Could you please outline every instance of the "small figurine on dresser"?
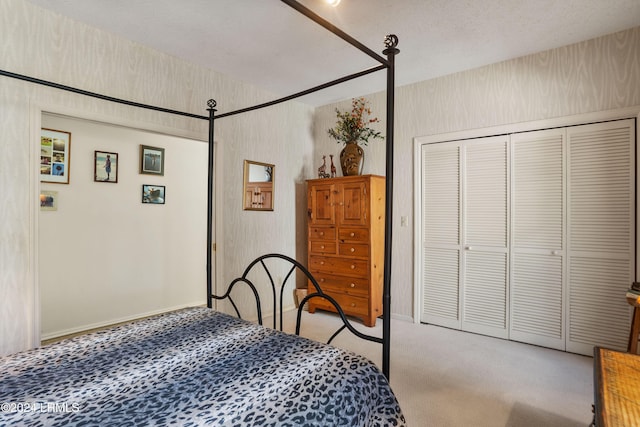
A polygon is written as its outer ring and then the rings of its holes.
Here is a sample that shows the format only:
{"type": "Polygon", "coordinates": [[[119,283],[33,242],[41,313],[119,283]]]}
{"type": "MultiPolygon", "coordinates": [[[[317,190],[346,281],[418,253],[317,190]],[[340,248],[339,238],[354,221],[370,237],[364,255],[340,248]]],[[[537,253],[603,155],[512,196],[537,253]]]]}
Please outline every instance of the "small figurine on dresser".
{"type": "Polygon", "coordinates": [[[326,156],[324,155],[322,156],[323,162],[323,163],[318,169],[318,178],[329,178],[330,174],[326,173],[326,156]]]}
{"type": "Polygon", "coordinates": [[[330,173],[331,178],[335,178],[337,173],[337,171],[333,161],[333,156],[332,154],[330,155],[331,163],[330,167],[331,175],[330,173]]]}

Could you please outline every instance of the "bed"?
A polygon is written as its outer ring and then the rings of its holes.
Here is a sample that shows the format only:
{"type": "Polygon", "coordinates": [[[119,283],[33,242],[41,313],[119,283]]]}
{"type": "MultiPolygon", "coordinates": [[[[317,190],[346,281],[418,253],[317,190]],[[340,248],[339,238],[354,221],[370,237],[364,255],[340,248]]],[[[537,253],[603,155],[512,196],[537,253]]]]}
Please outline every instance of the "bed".
{"type": "Polygon", "coordinates": [[[207,228],[206,266],[207,278],[206,287],[208,306],[211,307],[213,284],[213,239],[214,229],[213,218],[214,170],[215,121],[224,118],[268,107],[291,100],[361,77],[380,71],[386,71],[386,120],[385,201],[384,262],[382,303],[383,307],[382,370],[388,379],[390,374],[390,337],[391,281],[393,192],[394,138],[395,90],[395,57],[400,51],[397,47],[399,38],[392,33],[384,37],[385,58],[321,17],[295,0],[279,0],[335,35],[376,61],[379,65],[344,76],[305,90],[271,101],[233,111],[217,114],[217,103],[213,98],[207,101],[207,115],[170,109],[159,106],[140,103],[90,91],[5,70],[0,69],[0,76],[7,77],[124,105],[202,120],[207,120],[209,124],[208,141],[208,149],[207,228]]]}
{"type": "Polygon", "coordinates": [[[405,426],[401,410],[384,376],[371,362],[354,353],[265,327],[204,307],[193,307],[165,314],[62,341],[39,349],[23,352],[0,360],[0,401],[3,405],[0,424],[34,426],[65,425],[230,425],[297,426],[307,425],[354,426],[405,426]]]}
{"type": "MultiPolygon", "coordinates": [[[[190,308],[115,327],[0,359],[0,424],[35,425],[193,425],[327,425],[371,426],[405,425],[404,417],[389,386],[390,344],[390,320],[394,107],[394,57],[399,51],[395,34],[385,37],[384,58],[294,0],[280,0],[377,61],[379,65],[273,101],[217,115],[217,102],[212,99],[207,102],[207,116],[133,102],[2,70],[0,75],[121,104],[209,121],[207,256],[207,307],[190,308]],[[387,70],[385,247],[384,251],[383,338],[366,336],[354,329],[336,302],[324,293],[309,274],[316,291],[301,301],[295,335],[285,333],[275,327],[267,328],[262,325],[261,305],[256,290],[257,324],[241,319],[233,300],[238,317],[233,317],[212,309],[215,300],[231,295],[214,296],[212,289],[214,123],[220,119],[284,102],[381,70],[387,70]],[[382,343],[382,371],[361,356],[298,336],[302,305],[311,298],[324,298],[334,304],[344,323],[329,340],[346,328],[359,337],[382,343]]],[[[262,257],[250,264],[244,275],[230,283],[231,289],[239,282],[254,287],[246,274],[254,265],[263,265],[262,257]]],[[[297,261],[281,255],[276,256],[303,268],[297,261]]]]}

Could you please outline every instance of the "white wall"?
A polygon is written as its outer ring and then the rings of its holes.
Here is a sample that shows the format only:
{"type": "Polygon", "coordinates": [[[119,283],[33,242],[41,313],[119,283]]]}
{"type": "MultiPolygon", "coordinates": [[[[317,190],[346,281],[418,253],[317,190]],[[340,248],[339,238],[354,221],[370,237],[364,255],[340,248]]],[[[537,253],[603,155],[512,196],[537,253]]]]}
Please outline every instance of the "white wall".
{"type": "Polygon", "coordinates": [[[69,185],[42,183],[41,190],[57,191],[59,199],[57,211],[40,211],[38,232],[39,248],[39,272],[42,338],[48,338],[161,311],[206,303],[205,292],[206,275],[205,268],[207,189],[207,143],[67,117],[43,115],[42,127],[71,132],[71,172],[69,185]],[[163,177],[139,174],[139,144],[165,148],[165,171],[163,177]],[[106,183],[93,181],[95,150],[117,153],[118,183],[106,183]],[[165,205],[141,204],[141,184],[165,185],[165,205]]]}
{"type": "MultiPolygon", "coordinates": [[[[394,150],[394,195],[392,261],[392,315],[407,319],[413,316],[414,259],[413,176],[413,137],[440,134],[610,110],[640,105],[640,26],[632,29],[576,44],[402,87],[396,89],[394,150]],[[407,227],[400,226],[402,216],[407,216],[407,227]]],[[[348,109],[351,105],[348,101],[315,109],[315,131],[314,164],[320,165],[322,154],[338,153],[339,148],[325,133],[335,122],[334,108],[348,109]]],[[[384,174],[384,143],[372,143],[366,150],[365,173],[384,174]]],[[[374,114],[383,120],[385,116],[385,93],[369,94],[374,114]]],[[[400,68],[402,63],[402,37],[398,46],[401,51],[395,60],[400,68]]]]}
{"type": "MultiPolygon", "coordinates": [[[[206,101],[211,98],[216,99],[220,113],[272,100],[275,96],[210,70],[203,69],[34,6],[23,0],[0,0],[0,69],[56,82],[115,97],[206,116],[206,101]]],[[[40,329],[38,285],[37,206],[39,191],[36,155],[33,150],[39,140],[40,110],[88,118],[171,135],[206,141],[208,134],[206,121],[121,105],[0,76],[0,145],[3,155],[0,170],[0,316],[0,356],[39,344],[40,329]]],[[[221,208],[218,220],[225,224],[217,229],[217,249],[218,283],[226,283],[241,273],[246,265],[257,256],[267,252],[279,252],[294,256],[306,246],[304,222],[300,222],[300,188],[307,177],[312,154],[311,124],[312,108],[295,101],[262,110],[216,121],[216,141],[222,158],[223,180],[218,183],[221,208]],[[242,211],[242,179],[244,159],[273,163],[277,168],[275,210],[271,213],[242,211]]],[[[168,203],[176,196],[168,185],[168,203]]],[[[76,170],[73,157],[71,179],[74,183],[76,170]]],[[[143,206],[161,213],[162,206],[143,206]]],[[[180,289],[183,285],[174,282],[173,287],[180,289]]],[[[135,297],[128,292],[122,299],[135,297]]],[[[177,225],[167,222],[167,229],[177,225]]]]}

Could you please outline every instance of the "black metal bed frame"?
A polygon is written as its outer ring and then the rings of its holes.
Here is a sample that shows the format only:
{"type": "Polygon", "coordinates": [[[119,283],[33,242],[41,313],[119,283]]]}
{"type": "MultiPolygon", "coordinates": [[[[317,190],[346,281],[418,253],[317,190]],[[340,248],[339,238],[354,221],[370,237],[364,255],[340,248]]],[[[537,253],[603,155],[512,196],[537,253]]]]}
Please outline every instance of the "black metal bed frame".
{"type": "MultiPolygon", "coordinates": [[[[214,173],[214,121],[218,119],[275,105],[297,98],[382,70],[387,69],[386,108],[386,182],[385,233],[383,292],[383,339],[361,334],[350,325],[339,306],[328,295],[318,292],[311,294],[304,301],[314,296],[325,297],[335,305],[345,324],[334,336],[346,327],[352,332],[364,339],[382,343],[383,351],[382,358],[384,375],[389,379],[390,351],[390,300],[392,223],[394,126],[395,72],[395,56],[400,52],[397,48],[398,38],[394,35],[386,35],[384,42],[386,59],[360,42],[299,3],[295,0],[279,0],[281,1],[377,61],[380,65],[336,79],[300,92],[265,103],[221,114],[216,116],[216,100],[210,99],[207,103],[208,116],[199,115],[121,99],[7,71],[0,69],[0,75],[96,98],[125,105],[209,121],[208,182],[207,233],[207,306],[212,308],[212,255],[213,233],[213,202],[212,198],[214,173]]],[[[314,278],[311,282],[320,290],[314,278]]]]}
{"type": "Polygon", "coordinates": [[[286,255],[275,253],[260,256],[250,263],[245,269],[242,276],[235,278],[229,285],[224,295],[210,295],[212,299],[219,300],[228,299],[233,307],[238,317],[242,318],[240,311],[234,301],[231,293],[236,285],[244,284],[251,290],[256,302],[257,323],[263,326],[263,317],[261,300],[254,280],[249,279],[250,274],[256,275],[256,268],[261,267],[270,285],[274,311],[273,316],[273,329],[283,330],[283,301],[287,283],[290,278],[295,277],[293,273],[299,270],[305,277],[315,288],[315,292],[307,295],[298,302],[297,319],[294,333],[299,336],[301,327],[301,317],[306,303],[313,298],[323,298],[333,305],[342,321],[342,325],[335,331],[327,341],[329,345],[345,328],[362,339],[382,344],[384,339],[362,333],[353,327],[338,302],[328,294],[324,293],[316,280],[306,267],[296,260],[286,255]],[[273,259],[282,260],[289,269],[281,284],[276,284],[272,272],[265,261],[273,259]]]}

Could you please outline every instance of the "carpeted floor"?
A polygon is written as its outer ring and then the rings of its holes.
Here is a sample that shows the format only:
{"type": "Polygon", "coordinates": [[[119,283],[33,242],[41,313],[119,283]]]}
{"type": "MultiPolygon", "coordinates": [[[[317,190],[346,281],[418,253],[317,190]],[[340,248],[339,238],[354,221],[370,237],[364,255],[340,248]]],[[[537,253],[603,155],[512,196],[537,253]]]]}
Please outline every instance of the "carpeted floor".
{"type": "MultiPolygon", "coordinates": [[[[390,373],[391,384],[410,426],[449,427],[541,427],[587,427],[592,419],[593,387],[592,358],[510,341],[433,326],[392,320],[392,339],[390,373]]],[[[326,342],[338,323],[335,315],[319,312],[312,315],[304,311],[301,335],[326,342]]],[[[381,367],[381,345],[359,340],[347,331],[343,331],[333,344],[364,355],[381,367]]],[[[358,323],[358,330],[381,337],[382,320],[373,328],[367,328],[358,323]]],[[[295,324],[294,314],[287,314],[286,324],[295,324]]]]}

